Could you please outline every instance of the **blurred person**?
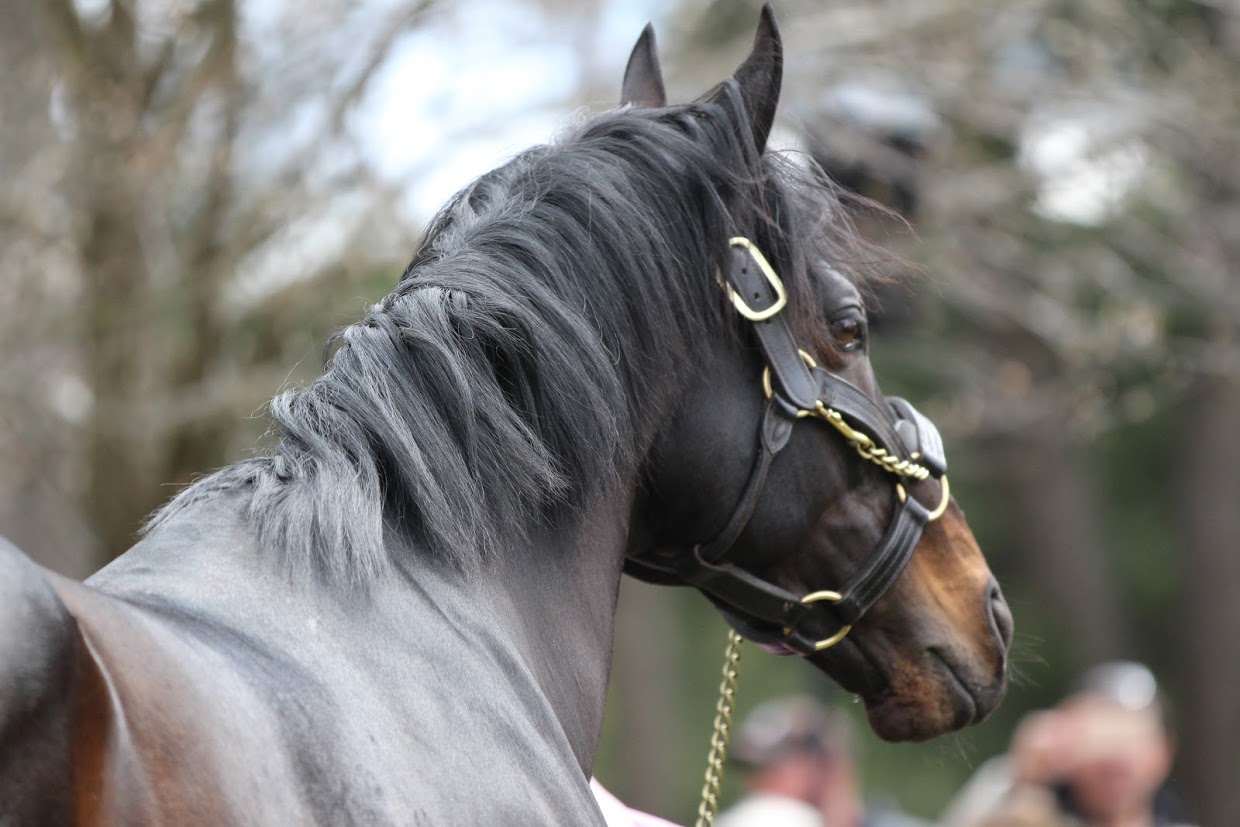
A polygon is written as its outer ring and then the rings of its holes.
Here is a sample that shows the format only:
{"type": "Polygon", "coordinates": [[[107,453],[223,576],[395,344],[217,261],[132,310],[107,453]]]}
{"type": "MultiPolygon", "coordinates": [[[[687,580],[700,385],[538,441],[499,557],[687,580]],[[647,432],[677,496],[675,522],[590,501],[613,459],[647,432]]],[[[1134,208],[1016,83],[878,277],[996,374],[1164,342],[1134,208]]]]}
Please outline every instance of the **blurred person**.
{"type": "Polygon", "coordinates": [[[886,808],[865,806],[852,757],[852,734],[850,722],[842,712],[829,709],[812,698],[799,696],[767,702],[755,708],[742,722],[730,757],[745,775],[747,795],[738,803],[720,814],[715,823],[719,827],[923,827],[923,823],[886,808]]]}
{"type": "Polygon", "coordinates": [[[1180,805],[1166,784],[1174,759],[1174,743],[1167,728],[1155,678],[1146,666],[1130,662],[1111,662],[1089,669],[1078,683],[1076,690],[1052,709],[1029,714],[1017,728],[1007,755],[984,765],[943,815],[945,827],[1052,827],[1084,825],[1091,827],[1176,827],[1187,824],[1180,805]]]}

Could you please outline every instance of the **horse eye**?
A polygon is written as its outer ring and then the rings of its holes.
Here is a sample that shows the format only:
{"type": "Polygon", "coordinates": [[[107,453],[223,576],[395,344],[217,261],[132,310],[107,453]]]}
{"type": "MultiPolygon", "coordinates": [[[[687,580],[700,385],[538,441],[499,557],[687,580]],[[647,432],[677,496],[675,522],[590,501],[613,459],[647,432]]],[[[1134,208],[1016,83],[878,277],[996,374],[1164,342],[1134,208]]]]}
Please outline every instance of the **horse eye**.
{"type": "Polygon", "coordinates": [[[864,339],[862,322],[855,317],[847,316],[833,320],[830,324],[830,332],[835,343],[841,350],[848,351],[854,350],[860,346],[864,339]]]}

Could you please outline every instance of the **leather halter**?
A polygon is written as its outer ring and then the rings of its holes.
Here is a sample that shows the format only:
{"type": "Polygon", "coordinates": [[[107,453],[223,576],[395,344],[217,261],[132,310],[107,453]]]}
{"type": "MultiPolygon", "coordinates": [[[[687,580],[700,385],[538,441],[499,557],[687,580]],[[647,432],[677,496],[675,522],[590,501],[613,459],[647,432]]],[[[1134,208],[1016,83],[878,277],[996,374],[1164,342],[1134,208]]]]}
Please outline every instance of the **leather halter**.
{"type": "Polygon", "coordinates": [[[692,585],[705,593],[744,626],[743,633],[759,642],[776,643],[803,655],[828,648],[843,639],[854,624],[892,587],[910,560],[926,524],[944,513],[949,496],[942,440],[934,424],[904,399],[889,396],[881,405],[846,380],[822,368],[798,348],[782,312],[787,300],[783,284],[759,250],[745,238],[732,238],[722,282],[739,314],[751,321],[770,373],[763,373],[767,397],[758,434],[758,452],[738,502],[721,531],[710,540],[687,549],[662,547],[625,558],[623,571],[639,579],[660,584],[692,585]],[[877,548],[839,591],[823,590],[800,596],[752,574],[725,559],[755,511],[773,460],[789,442],[794,424],[807,417],[822,418],[835,427],[865,457],[895,475],[923,479],[932,476],[940,481],[943,501],[932,512],[897,486],[901,502],[877,548]]]}

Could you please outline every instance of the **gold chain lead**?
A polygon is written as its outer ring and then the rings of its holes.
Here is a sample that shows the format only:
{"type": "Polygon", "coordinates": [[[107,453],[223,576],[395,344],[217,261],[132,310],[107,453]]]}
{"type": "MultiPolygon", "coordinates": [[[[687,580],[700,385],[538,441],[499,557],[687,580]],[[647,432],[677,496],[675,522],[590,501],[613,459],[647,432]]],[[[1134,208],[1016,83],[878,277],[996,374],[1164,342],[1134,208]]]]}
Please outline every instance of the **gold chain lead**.
{"type": "Polygon", "coordinates": [[[868,435],[849,426],[840,413],[819,400],[816,404],[816,409],[808,414],[825,420],[844,436],[863,458],[875,463],[892,474],[924,480],[930,476],[930,471],[925,467],[893,455],[883,448],[877,446],[868,435]]]}
{"type": "MultiPolygon", "coordinates": [[[[885,449],[876,445],[870,436],[851,427],[845,420],[840,412],[828,406],[821,400],[816,400],[815,408],[798,410],[797,418],[812,416],[822,419],[834,427],[855,449],[863,458],[878,465],[891,474],[925,481],[931,474],[930,470],[917,463],[894,456],[885,449]]],[[[769,365],[763,368],[762,385],[765,396],[768,400],[774,396],[771,380],[771,369],[769,365]]],[[[800,355],[808,367],[812,369],[818,366],[816,362],[805,350],[798,350],[800,355]]]]}
{"type": "Polygon", "coordinates": [[[722,670],[722,676],[707,761],[707,765],[695,827],[712,827],[719,806],[719,792],[730,739],[739,671],[742,637],[733,630],[729,629],[722,670]]]}

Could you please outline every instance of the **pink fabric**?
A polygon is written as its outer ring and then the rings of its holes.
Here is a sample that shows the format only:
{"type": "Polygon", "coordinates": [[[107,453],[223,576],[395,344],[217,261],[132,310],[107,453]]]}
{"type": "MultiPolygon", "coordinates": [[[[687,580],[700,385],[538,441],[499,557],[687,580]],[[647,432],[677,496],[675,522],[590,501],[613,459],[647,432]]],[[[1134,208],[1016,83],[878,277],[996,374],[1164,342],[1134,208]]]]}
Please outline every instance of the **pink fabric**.
{"type": "Polygon", "coordinates": [[[678,827],[672,823],[658,817],[629,808],[603,787],[597,780],[592,778],[590,783],[592,791],[605,817],[608,827],[678,827]]]}

